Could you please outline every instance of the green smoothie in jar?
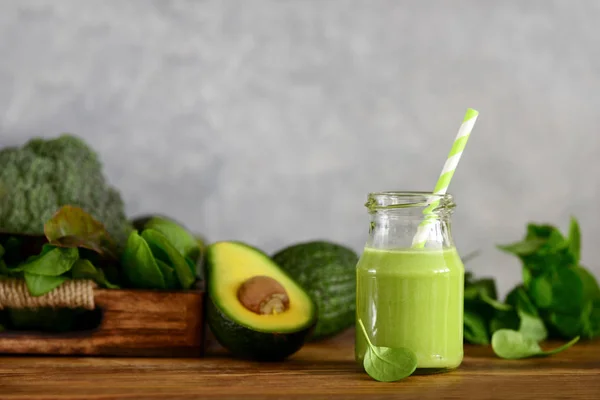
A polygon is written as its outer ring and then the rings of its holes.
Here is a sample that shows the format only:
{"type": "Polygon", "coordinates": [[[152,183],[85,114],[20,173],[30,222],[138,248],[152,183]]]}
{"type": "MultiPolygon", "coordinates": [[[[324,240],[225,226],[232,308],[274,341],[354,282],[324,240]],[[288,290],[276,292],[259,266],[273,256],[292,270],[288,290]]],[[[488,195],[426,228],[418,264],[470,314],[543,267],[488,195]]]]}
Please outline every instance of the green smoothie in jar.
{"type": "Polygon", "coordinates": [[[413,247],[412,240],[423,218],[422,211],[433,194],[417,193],[388,192],[371,194],[368,205],[372,219],[369,239],[357,266],[357,323],[355,353],[356,359],[361,365],[368,345],[358,321],[362,321],[373,345],[395,348],[403,347],[412,350],[417,357],[417,373],[431,373],[454,369],[461,364],[463,356],[463,309],[464,267],[452,240],[450,232],[450,216],[454,205],[450,195],[441,196],[439,205],[430,218],[430,233],[422,249],[413,247]]]}

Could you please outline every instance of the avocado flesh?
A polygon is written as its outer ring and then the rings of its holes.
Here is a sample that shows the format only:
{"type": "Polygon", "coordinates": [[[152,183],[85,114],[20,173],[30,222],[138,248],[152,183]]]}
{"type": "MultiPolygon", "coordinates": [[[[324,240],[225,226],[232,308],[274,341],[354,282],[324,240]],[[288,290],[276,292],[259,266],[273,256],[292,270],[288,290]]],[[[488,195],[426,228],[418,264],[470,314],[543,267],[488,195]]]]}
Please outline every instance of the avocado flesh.
{"type": "Polygon", "coordinates": [[[282,360],[301,348],[316,323],[316,307],[306,292],[265,254],[259,250],[238,242],[218,242],[209,246],[207,252],[208,274],[208,291],[210,299],[207,312],[208,322],[215,336],[220,343],[236,355],[259,360],[282,360]],[[289,298],[289,308],[281,313],[261,315],[247,309],[238,299],[238,290],[244,282],[255,276],[267,276],[273,278],[283,286],[289,298]]]}

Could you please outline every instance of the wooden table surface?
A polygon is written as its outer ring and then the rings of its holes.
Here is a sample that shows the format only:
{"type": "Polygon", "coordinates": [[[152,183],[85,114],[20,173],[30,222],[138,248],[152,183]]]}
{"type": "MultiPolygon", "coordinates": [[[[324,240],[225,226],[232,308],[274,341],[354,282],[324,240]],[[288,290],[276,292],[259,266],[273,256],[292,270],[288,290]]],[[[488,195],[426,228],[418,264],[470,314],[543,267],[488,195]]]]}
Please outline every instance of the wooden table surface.
{"type": "Polygon", "coordinates": [[[400,382],[382,383],[374,381],[358,370],[353,361],[353,332],[349,331],[336,338],[307,346],[287,361],[280,363],[257,363],[235,360],[215,349],[205,359],[165,359],[26,357],[0,356],[0,399],[115,399],[126,398],[161,399],[224,398],[239,399],[300,399],[365,399],[394,398],[427,400],[444,398],[453,399],[600,399],[600,341],[579,343],[565,352],[548,358],[512,361],[495,358],[490,348],[467,346],[464,362],[458,370],[446,374],[410,377],[400,382]]]}

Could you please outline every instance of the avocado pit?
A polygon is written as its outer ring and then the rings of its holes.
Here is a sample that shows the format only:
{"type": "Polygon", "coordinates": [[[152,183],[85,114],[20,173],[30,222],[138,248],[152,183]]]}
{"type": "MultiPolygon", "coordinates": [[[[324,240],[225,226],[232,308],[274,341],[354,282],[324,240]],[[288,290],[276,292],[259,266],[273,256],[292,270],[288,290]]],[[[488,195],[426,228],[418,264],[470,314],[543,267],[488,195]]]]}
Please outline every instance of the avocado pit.
{"type": "Polygon", "coordinates": [[[259,315],[278,314],[283,312],[289,309],[289,297],[284,287],[279,282],[272,278],[267,276],[254,276],[245,281],[240,287],[237,294],[240,302],[245,308],[259,315]]]}

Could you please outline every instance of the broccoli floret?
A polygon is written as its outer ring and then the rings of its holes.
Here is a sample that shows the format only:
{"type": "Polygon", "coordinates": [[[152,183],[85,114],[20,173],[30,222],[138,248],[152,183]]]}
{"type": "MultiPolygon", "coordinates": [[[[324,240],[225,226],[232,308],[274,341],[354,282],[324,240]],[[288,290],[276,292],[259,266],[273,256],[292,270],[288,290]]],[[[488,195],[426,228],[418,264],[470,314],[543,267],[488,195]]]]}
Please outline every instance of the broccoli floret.
{"type": "Polygon", "coordinates": [[[118,191],[109,186],[102,172],[102,166],[97,155],[82,139],[68,134],[51,139],[33,139],[21,147],[11,147],[0,150],[0,229],[11,232],[38,234],[42,234],[44,224],[63,205],[71,205],[80,207],[104,224],[108,231],[118,244],[125,243],[131,228],[124,211],[124,204],[118,191]]]}

